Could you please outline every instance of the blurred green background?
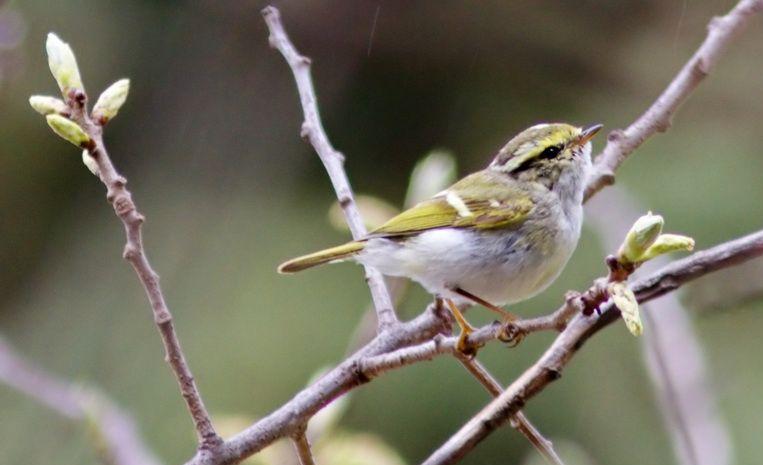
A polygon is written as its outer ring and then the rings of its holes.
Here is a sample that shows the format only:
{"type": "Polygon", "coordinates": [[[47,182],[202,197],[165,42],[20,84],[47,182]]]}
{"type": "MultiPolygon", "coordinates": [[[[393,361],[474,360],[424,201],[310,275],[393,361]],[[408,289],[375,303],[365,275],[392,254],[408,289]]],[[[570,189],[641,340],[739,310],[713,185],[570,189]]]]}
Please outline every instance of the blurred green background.
{"type": "MultiPolygon", "coordinates": [[[[326,220],[334,194],[316,155],[299,137],[301,113],[293,79],[281,56],[269,48],[257,1],[22,0],[0,3],[0,333],[31,359],[64,378],[98,385],[135,416],[149,445],[170,465],[193,455],[193,430],[163,354],[142,289],[121,255],[124,232],[105,201],[103,187],[82,165],[78,151],[52,134],[26,101],[30,94],[57,94],[44,57],[44,34],[54,30],[74,48],[91,97],[117,78],[130,77],[133,85],[126,107],[107,129],[106,143],[148,220],[144,230],[147,250],[161,280],[192,370],[214,418],[263,416],[290,398],[319,367],[339,361],[370,297],[359,268],[349,265],[332,266],[291,277],[277,276],[275,268],[283,259],[345,240],[326,220]]],[[[370,1],[278,1],[286,27],[299,50],[311,57],[324,124],[335,146],[345,154],[354,189],[401,204],[413,164],[433,148],[455,152],[461,175],[480,168],[511,135],[538,121],[603,122],[607,130],[625,126],[646,108],[703,40],[708,19],[733,7],[734,1],[481,1],[370,1]]],[[[665,215],[669,229],[693,235],[700,249],[760,228],[763,215],[763,84],[763,22],[757,17],[678,115],[670,131],[647,142],[622,168],[617,180],[648,208],[665,215]]],[[[598,464],[676,463],[636,340],[620,324],[590,341],[558,382],[527,406],[528,415],[544,433],[598,464]]],[[[763,462],[760,440],[763,374],[757,348],[762,324],[759,266],[746,273],[720,274],[683,292],[705,351],[711,381],[732,437],[737,464],[763,462]],[[736,294],[727,290],[740,281],[752,283],[736,294]]],[[[443,358],[388,374],[357,391],[340,427],[379,435],[410,464],[420,461],[488,401],[485,393],[453,359],[443,358]]],[[[81,427],[0,385],[0,464],[86,464],[98,461],[81,427]]],[[[570,265],[552,289],[513,310],[527,316],[555,309],[566,289],[582,289],[603,271],[601,241],[588,229],[570,265]]],[[[494,343],[480,357],[506,384],[537,358],[551,337],[539,334],[511,351],[494,343]]],[[[462,462],[466,464],[521,463],[534,453],[523,438],[509,429],[494,435],[462,462]]],[[[429,297],[415,287],[398,310],[407,318],[422,310],[429,297]]],[[[487,322],[487,312],[474,311],[471,319],[487,322]]]]}

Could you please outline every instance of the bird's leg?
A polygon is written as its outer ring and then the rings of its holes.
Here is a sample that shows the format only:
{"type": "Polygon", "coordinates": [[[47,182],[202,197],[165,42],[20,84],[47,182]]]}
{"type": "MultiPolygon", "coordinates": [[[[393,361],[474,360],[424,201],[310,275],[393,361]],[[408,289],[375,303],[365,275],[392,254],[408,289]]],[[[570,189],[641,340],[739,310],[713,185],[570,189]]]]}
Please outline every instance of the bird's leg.
{"type": "Polygon", "coordinates": [[[504,322],[511,322],[515,321],[519,319],[516,315],[501,308],[469,292],[461,288],[457,287],[452,291],[472,301],[473,302],[499,314],[504,322]]]}
{"type": "Polygon", "coordinates": [[[499,307],[459,287],[452,289],[452,291],[484,307],[501,315],[503,324],[502,327],[504,328],[498,336],[501,341],[507,343],[512,347],[517,346],[523,339],[525,334],[516,326],[512,324],[520,319],[518,316],[499,307]]]}
{"type": "Polygon", "coordinates": [[[460,352],[470,357],[475,355],[477,347],[474,347],[468,344],[468,337],[475,329],[465,318],[454,302],[450,299],[444,299],[460,328],[460,332],[456,348],[460,352]]]}

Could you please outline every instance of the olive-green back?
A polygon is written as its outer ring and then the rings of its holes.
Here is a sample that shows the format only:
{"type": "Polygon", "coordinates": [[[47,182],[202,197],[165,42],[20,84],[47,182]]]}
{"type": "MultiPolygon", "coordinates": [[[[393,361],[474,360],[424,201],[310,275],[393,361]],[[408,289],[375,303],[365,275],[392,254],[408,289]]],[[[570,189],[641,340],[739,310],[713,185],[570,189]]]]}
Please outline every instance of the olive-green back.
{"type": "Polygon", "coordinates": [[[514,180],[508,176],[491,170],[484,170],[466,177],[433,198],[422,202],[394,217],[378,228],[370,232],[367,238],[382,237],[398,237],[411,235],[427,230],[445,227],[484,229],[515,227],[524,221],[534,206],[527,192],[519,188],[514,180]]]}

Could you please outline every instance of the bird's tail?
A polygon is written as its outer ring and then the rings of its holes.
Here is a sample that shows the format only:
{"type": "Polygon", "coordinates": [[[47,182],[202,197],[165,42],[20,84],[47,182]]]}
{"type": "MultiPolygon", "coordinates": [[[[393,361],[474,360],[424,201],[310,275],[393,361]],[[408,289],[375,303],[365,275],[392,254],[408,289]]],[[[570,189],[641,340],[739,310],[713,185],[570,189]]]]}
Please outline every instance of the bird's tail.
{"type": "Polygon", "coordinates": [[[327,249],[292,259],[282,264],[278,267],[278,272],[282,274],[287,274],[294,273],[319,265],[348,258],[363,250],[365,246],[365,242],[352,241],[345,244],[327,249]]]}

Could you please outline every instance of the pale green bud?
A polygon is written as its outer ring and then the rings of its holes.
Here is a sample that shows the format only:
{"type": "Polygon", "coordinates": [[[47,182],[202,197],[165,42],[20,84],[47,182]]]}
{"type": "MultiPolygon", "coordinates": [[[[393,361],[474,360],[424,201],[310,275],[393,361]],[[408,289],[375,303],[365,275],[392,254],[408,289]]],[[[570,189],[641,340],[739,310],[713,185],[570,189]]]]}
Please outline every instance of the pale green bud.
{"type": "Polygon", "coordinates": [[[92,173],[96,176],[98,176],[99,170],[97,163],[94,157],[90,154],[88,150],[83,150],[82,155],[82,160],[84,164],[88,169],[92,173]]]}
{"type": "Polygon", "coordinates": [[[411,206],[435,195],[446,188],[454,182],[456,178],[456,165],[455,158],[452,153],[441,150],[436,150],[431,152],[417,163],[414,168],[411,175],[406,198],[406,206],[411,206]]]}
{"type": "Polygon", "coordinates": [[[625,263],[634,263],[643,261],[642,256],[645,252],[657,239],[661,233],[664,223],[662,216],[653,214],[649,212],[637,219],[626,236],[618,252],[618,260],[625,263]]]}
{"type": "Polygon", "coordinates": [[[63,116],[56,114],[50,114],[46,116],[46,118],[48,124],[55,133],[64,139],[77,146],[82,147],[87,146],[90,142],[90,138],[79,125],[63,116]]]}
{"type": "Polygon", "coordinates": [[[695,244],[693,238],[686,236],[674,234],[661,234],[656,240],[645,252],[642,257],[643,261],[649,260],[663,254],[679,251],[693,251],[695,244]]]}
{"type": "Polygon", "coordinates": [[[58,84],[65,99],[70,89],[84,89],[81,79],[75,56],[70,46],[64,42],[55,34],[51,32],[47,35],[46,48],[50,70],[58,84]]]}
{"type": "Polygon", "coordinates": [[[121,107],[125,102],[129,91],[130,83],[129,79],[122,79],[117,81],[107,88],[99,97],[93,108],[93,116],[103,124],[115,117],[121,107]]]}
{"type": "Polygon", "coordinates": [[[58,114],[65,113],[68,109],[67,105],[60,99],[50,96],[46,96],[34,95],[29,98],[29,102],[33,109],[39,113],[45,116],[49,114],[58,114]]]}
{"type": "Polygon", "coordinates": [[[623,282],[614,282],[609,285],[609,293],[615,305],[620,311],[627,328],[634,336],[640,336],[643,332],[643,326],[640,318],[638,302],[634,294],[628,286],[623,282]]]}

